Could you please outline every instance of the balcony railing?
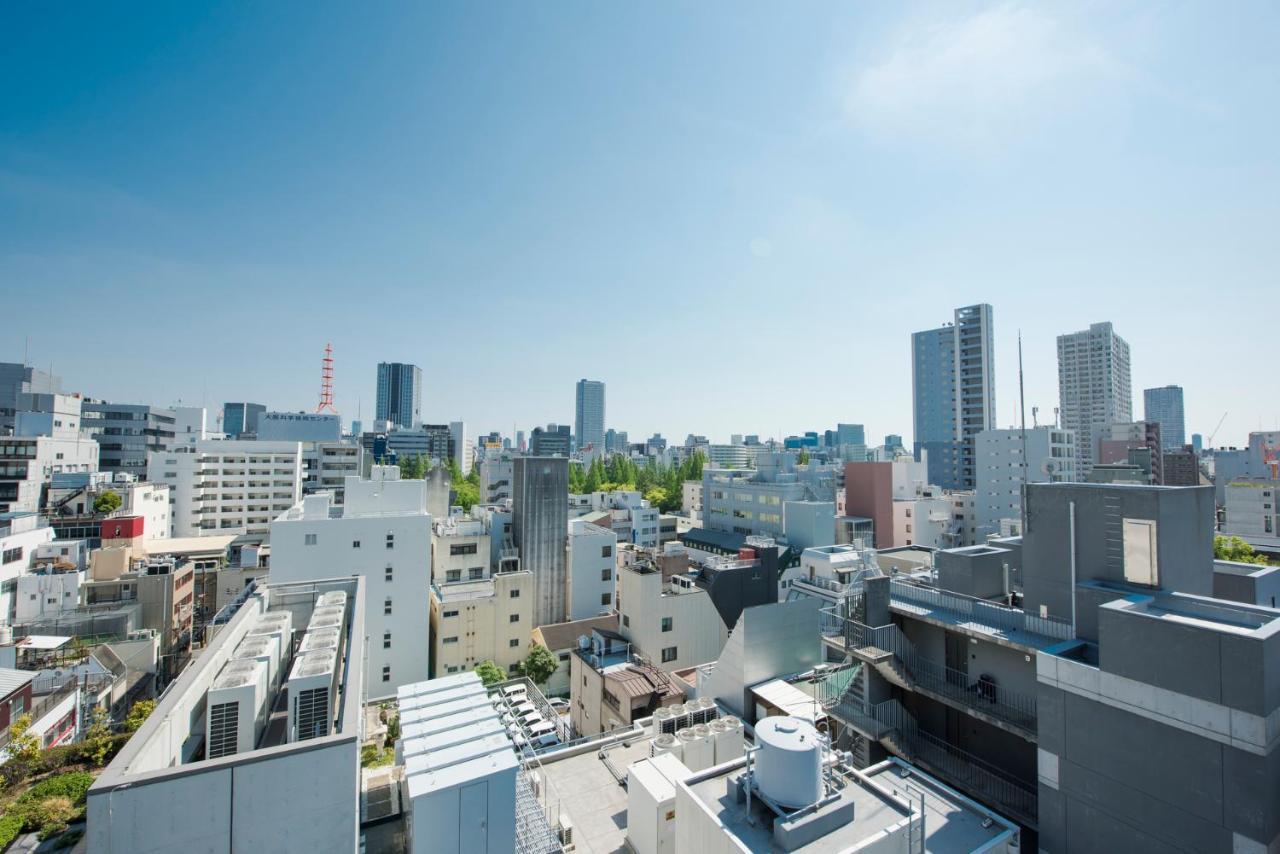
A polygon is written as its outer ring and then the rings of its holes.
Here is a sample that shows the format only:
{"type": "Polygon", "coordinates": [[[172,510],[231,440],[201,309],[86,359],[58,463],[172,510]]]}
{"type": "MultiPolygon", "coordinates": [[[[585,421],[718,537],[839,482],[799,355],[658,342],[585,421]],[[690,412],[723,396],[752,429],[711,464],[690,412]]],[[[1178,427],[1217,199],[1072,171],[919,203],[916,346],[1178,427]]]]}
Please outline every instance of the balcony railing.
{"type": "Polygon", "coordinates": [[[891,668],[894,676],[913,690],[936,696],[944,702],[1012,726],[1026,736],[1034,738],[1037,731],[1037,708],[1035,696],[1001,686],[991,679],[950,667],[922,656],[897,625],[870,627],[850,618],[842,618],[829,608],[822,616],[829,624],[841,622],[845,648],[849,652],[872,649],[892,654],[894,661],[879,665],[891,668]]]}
{"type": "Polygon", "coordinates": [[[948,611],[977,623],[1008,631],[1026,632],[1057,640],[1067,640],[1074,638],[1074,629],[1070,622],[1048,617],[1040,617],[1029,614],[1021,609],[986,600],[897,580],[890,580],[891,598],[918,604],[928,607],[948,611]]]}

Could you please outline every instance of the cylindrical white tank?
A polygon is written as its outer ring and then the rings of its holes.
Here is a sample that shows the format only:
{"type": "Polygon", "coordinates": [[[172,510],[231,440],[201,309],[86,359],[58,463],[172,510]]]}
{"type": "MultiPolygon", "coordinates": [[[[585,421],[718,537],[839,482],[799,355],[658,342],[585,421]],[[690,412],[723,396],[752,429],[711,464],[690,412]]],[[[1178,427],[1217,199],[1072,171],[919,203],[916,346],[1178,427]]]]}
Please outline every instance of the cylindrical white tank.
{"type": "Polygon", "coordinates": [[[674,725],[672,713],[668,707],[660,707],[653,713],[653,734],[656,736],[662,733],[670,733],[674,731],[674,725]]]}
{"type": "Polygon", "coordinates": [[[669,753],[673,755],[677,758],[682,759],[682,744],[673,733],[662,733],[654,738],[652,742],[651,755],[656,756],[665,753],[669,753]]]}
{"type": "Polygon", "coordinates": [[[799,808],[816,803],[821,798],[821,756],[822,744],[815,728],[809,722],[793,717],[776,716],[766,718],[756,724],[755,735],[759,749],[755,755],[754,777],[756,785],[764,796],[786,808],[799,808]]]}
{"type": "Polygon", "coordinates": [[[727,716],[716,720],[710,725],[715,734],[716,756],[715,763],[718,765],[741,758],[745,754],[743,726],[739,718],[732,716],[727,716]]]}

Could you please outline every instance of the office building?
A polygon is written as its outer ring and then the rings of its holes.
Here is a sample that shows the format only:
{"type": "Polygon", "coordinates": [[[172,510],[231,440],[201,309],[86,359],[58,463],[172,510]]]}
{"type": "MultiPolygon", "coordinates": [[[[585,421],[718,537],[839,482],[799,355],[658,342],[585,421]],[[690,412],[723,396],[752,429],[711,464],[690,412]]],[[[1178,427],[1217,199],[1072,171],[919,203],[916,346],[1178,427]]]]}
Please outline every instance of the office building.
{"type": "MultiPolygon", "coordinates": [[[[958,544],[964,537],[964,518],[956,519],[952,501],[945,496],[940,488],[928,482],[926,463],[907,460],[896,462],[849,462],[844,467],[845,494],[842,521],[869,520],[870,525],[860,521],[855,527],[860,533],[871,528],[876,549],[884,549],[908,546],[945,547],[958,544]]],[[[841,536],[842,543],[858,537],[841,536]]]]}
{"type": "Polygon", "coordinates": [[[61,378],[56,375],[42,371],[20,363],[10,363],[0,362],[0,437],[14,432],[17,413],[22,406],[20,396],[26,394],[62,394],[61,378]]]}
{"type": "Polygon", "coordinates": [[[191,407],[177,406],[173,408],[175,416],[173,447],[185,445],[193,445],[197,442],[212,438],[222,438],[222,434],[218,431],[211,429],[208,423],[208,410],[203,407],[191,407]]]}
{"type": "Polygon", "coordinates": [[[519,563],[512,561],[510,571],[496,571],[481,579],[433,583],[431,590],[430,613],[431,658],[433,672],[440,676],[471,670],[482,662],[491,660],[511,676],[518,676],[519,666],[527,654],[533,625],[532,615],[534,599],[533,580],[530,572],[518,569],[519,563]]]}
{"type": "Polygon", "coordinates": [[[522,568],[533,573],[535,599],[534,618],[536,626],[562,622],[566,619],[567,586],[566,539],[568,528],[568,457],[527,456],[513,458],[512,539],[518,550],[522,568]]]}
{"type": "Polygon", "coordinates": [[[970,489],[974,488],[973,436],[994,426],[995,409],[994,349],[991,305],[981,304],[956,309],[953,324],[912,334],[914,447],[916,458],[927,452],[930,482],[948,489],[970,489]]]}
{"type": "Polygon", "coordinates": [[[601,492],[568,495],[569,515],[612,530],[617,537],[618,542],[631,543],[644,547],[655,548],[659,545],[659,511],[635,491],[618,490],[613,492],[601,492]]]}
{"type": "Polygon", "coordinates": [[[988,536],[1000,533],[1002,520],[1014,520],[1020,527],[1022,518],[1022,483],[1052,483],[1077,481],[1075,438],[1069,430],[1051,426],[1039,426],[1025,429],[1025,456],[1024,451],[1024,431],[1017,429],[998,429],[982,431],[975,438],[975,503],[976,525],[974,542],[982,542],[988,536]]]}
{"type": "Polygon", "coordinates": [[[147,470],[148,480],[169,485],[171,535],[175,537],[196,537],[214,534],[266,534],[274,518],[294,505],[302,496],[303,474],[302,445],[297,442],[243,440],[209,440],[163,452],[151,452],[147,470]]]}
{"type": "Polygon", "coordinates": [[[538,427],[534,428],[530,437],[529,452],[530,456],[559,456],[568,457],[572,451],[572,439],[568,425],[549,424],[546,428],[538,427]]]}
{"type": "Polygon", "coordinates": [[[376,403],[375,421],[388,422],[398,428],[417,428],[421,423],[422,372],[420,368],[409,363],[378,363],[377,374],[376,403]]]}
{"type": "Polygon", "coordinates": [[[246,402],[228,402],[223,404],[221,431],[230,439],[240,438],[245,433],[256,434],[258,427],[259,418],[267,411],[265,405],[246,402]]]}
{"type": "Polygon", "coordinates": [[[1163,484],[1169,486],[1194,486],[1200,483],[1199,455],[1191,445],[1185,445],[1180,448],[1164,451],[1163,456],[1163,484]]]}
{"type": "Polygon", "coordinates": [[[99,470],[113,473],[124,472],[144,480],[147,476],[148,455],[153,452],[167,451],[174,446],[176,417],[174,410],[139,404],[115,404],[86,398],[82,405],[81,432],[99,443],[99,470]]]}
{"type": "Polygon", "coordinates": [[[360,758],[365,669],[364,580],[344,572],[329,580],[262,584],[247,590],[217,618],[218,630],[162,696],[151,714],[88,791],[86,836],[89,850],[106,854],[182,850],[283,852],[290,854],[355,851],[359,848],[360,758]],[[332,645],[294,655],[295,646],[308,647],[311,634],[332,638],[332,645]],[[315,611],[320,611],[338,630],[310,629],[315,611]]]}
{"type": "Polygon", "coordinates": [[[597,454],[605,448],[605,384],[600,381],[581,379],[576,385],[575,424],[575,439],[579,450],[590,448],[597,454]]]}
{"type": "Polygon", "coordinates": [[[480,463],[480,500],[487,504],[496,504],[512,498],[513,465],[512,456],[506,452],[494,454],[488,452],[480,463]]]}
{"type": "Polygon", "coordinates": [[[43,510],[53,478],[64,475],[86,475],[99,471],[100,451],[98,442],[84,437],[79,428],[81,414],[79,397],[59,394],[24,394],[19,395],[19,410],[15,418],[17,435],[0,437],[0,512],[43,510]]]}
{"type": "MultiPolygon", "coordinates": [[[[788,537],[787,504],[793,502],[820,502],[827,505],[828,517],[834,527],[836,481],[840,473],[837,465],[814,462],[804,465],[797,464],[798,454],[793,451],[759,451],[755,469],[725,469],[708,466],[703,469],[703,525],[710,529],[783,540],[788,537]]],[[[799,511],[806,525],[810,521],[808,508],[799,511]]]]}
{"type": "Polygon", "coordinates": [[[1087,330],[1058,336],[1057,343],[1061,426],[1074,432],[1077,445],[1078,474],[1083,481],[1098,459],[1098,443],[1112,424],[1132,422],[1132,404],[1129,345],[1115,333],[1111,322],[1093,323],[1087,330]]]}
{"type": "Polygon", "coordinates": [[[331,413],[285,412],[268,411],[261,414],[258,419],[257,439],[272,442],[338,442],[342,440],[342,429],[340,416],[331,413]]]}
{"type": "Polygon", "coordinates": [[[467,436],[466,425],[464,421],[449,422],[448,427],[451,445],[452,457],[458,469],[464,476],[469,475],[475,460],[475,450],[473,441],[467,436]]]}
{"type": "Polygon", "coordinates": [[[1227,485],[1225,489],[1224,519],[1222,529],[1224,534],[1239,536],[1251,544],[1266,547],[1268,551],[1274,551],[1280,544],[1280,505],[1276,502],[1280,493],[1280,481],[1273,480],[1259,481],[1238,480],[1227,485]]]}
{"type": "Polygon", "coordinates": [[[1225,486],[1238,480],[1280,480],[1280,431],[1256,431],[1249,434],[1247,447],[1240,449],[1231,448],[1214,450],[1212,456],[1213,472],[1216,500],[1219,506],[1225,505],[1225,486]]]}
{"type": "Polygon", "coordinates": [[[1126,464],[1139,467],[1144,472],[1146,484],[1163,485],[1163,466],[1162,437],[1160,424],[1150,421],[1111,424],[1104,428],[1097,441],[1096,463],[1105,465],[1126,464]]]}
{"type": "Polygon", "coordinates": [[[1162,450],[1167,451],[1179,449],[1185,444],[1185,426],[1182,387],[1173,385],[1144,390],[1144,421],[1158,423],[1163,444],[1162,450]]]}

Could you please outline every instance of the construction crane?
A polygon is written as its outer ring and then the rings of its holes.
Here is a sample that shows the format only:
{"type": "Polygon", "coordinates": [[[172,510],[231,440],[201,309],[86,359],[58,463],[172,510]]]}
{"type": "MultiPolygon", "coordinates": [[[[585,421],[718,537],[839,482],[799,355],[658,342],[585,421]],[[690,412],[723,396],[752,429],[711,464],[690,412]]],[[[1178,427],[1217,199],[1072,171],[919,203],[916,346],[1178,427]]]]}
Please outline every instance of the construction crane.
{"type": "Polygon", "coordinates": [[[1209,435],[1205,443],[1205,448],[1212,448],[1214,438],[1221,427],[1228,413],[1224,411],[1222,416],[1212,432],[1209,435]]]}

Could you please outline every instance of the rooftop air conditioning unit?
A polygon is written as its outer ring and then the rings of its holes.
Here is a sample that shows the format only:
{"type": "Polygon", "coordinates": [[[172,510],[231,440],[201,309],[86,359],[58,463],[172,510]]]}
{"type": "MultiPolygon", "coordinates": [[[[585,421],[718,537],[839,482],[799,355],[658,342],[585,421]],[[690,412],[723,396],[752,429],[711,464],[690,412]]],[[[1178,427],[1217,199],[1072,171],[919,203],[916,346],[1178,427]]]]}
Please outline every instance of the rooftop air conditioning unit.
{"type": "Polygon", "coordinates": [[[345,608],[347,598],[347,594],[343,591],[334,590],[321,594],[316,603],[316,607],[337,606],[345,608]]]}
{"type": "Polygon", "coordinates": [[[574,827],[572,822],[567,815],[561,813],[559,817],[557,829],[557,836],[559,841],[562,846],[562,851],[568,852],[573,850],[574,846],[574,827]]]}
{"type": "Polygon", "coordinates": [[[341,636],[339,630],[335,628],[322,628],[308,631],[304,637],[299,647],[299,654],[316,650],[330,650],[336,656],[340,646],[341,636]]]}
{"type": "Polygon", "coordinates": [[[289,742],[295,742],[327,736],[331,733],[336,699],[336,671],[334,650],[316,650],[300,654],[296,657],[287,685],[289,705],[289,742]]]}
{"type": "Polygon", "coordinates": [[[279,647],[275,638],[261,635],[252,637],[245,637],[237,647],[233,655],[232,661],[253,660],[262,661],[267,667],[268,682],[269,688],[273,689],[277,686],[280,675],[279,647]]]}
{"type": "Polygon", "coordinates": [[[292,654],[292,619],[290,613],[282,612],[279,616],[273,614],[260,617],[256,624],[246,633],[246,638],[259,637],[266,637],[271,639],[275,646],[277,659],[281,664],[282,669],[292,654]]]}
{"type": "Polygon", "coordinates": [[[212,759],[252,751],[256,746],[258,736],[266,720],[265,701],[267,694],[267,667],[260,660],[228,663],[207,693],[206,702],[206,757],[212,759]]]}
{"type": "Polygon", "coordinates": [[[319,605],[313,610],[311,618],[313,620],[318,617],[327,616],[336,616],[340,618],[345,618],[345,607],[338,605],[319,605]]]}
{"type": "Polygon", "coordinates": [[[338,614],[330,613],[315,613],[312,617],[308,625],[309,630],[324,628],[334,628],[341,629],[343,625],[343,616],[338,614]]]}

